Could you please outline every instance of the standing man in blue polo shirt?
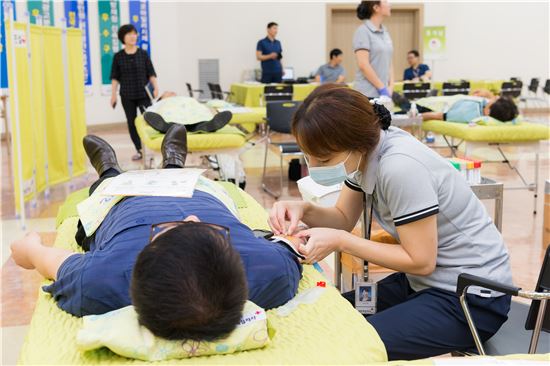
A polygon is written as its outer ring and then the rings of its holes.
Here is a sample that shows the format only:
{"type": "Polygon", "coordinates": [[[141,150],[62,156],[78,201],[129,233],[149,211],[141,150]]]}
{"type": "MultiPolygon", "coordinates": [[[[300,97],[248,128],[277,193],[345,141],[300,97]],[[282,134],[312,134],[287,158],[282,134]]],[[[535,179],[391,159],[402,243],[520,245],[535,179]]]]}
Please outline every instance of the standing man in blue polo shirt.
{"type": "Polygon", "coordinates": [[[419,51],[415,50],[410,50],[407,55],[407,62],[409,63],[410,67],[404,70],[403,81],[423,82],[431,80],[432,73],[428,65],[420,63],[419,51]]]}
{"type": "Polygon", "coordinates": [[[262,75],[261,82],[266,84],[269,83],[282,83],[283,69],[281,61],[282,57],[282,47],[280,41],[275,39],[278,32],[278,24],[274,22],[270,22],[267,26],[267,36],[257,42],[256,56],[257,60],[261,61],[262,75]]]}

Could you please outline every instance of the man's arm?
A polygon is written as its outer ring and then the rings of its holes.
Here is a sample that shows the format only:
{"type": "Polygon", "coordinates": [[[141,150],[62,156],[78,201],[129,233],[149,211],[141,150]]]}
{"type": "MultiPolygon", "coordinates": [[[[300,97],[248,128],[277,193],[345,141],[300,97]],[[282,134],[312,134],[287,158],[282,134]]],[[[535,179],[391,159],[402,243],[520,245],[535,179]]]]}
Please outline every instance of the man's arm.
{"type": "Polygon", "coordinates": [[[16,264],[26,269],[36,269],[40,274],[46,278],[56,280],[58,271],[62,263],[71,256],[78,253],[66,249],[47,247],[42,244],[40,236],[33,231],[21,239],[16,241],[11,244],[12,257],[16,264]]]}

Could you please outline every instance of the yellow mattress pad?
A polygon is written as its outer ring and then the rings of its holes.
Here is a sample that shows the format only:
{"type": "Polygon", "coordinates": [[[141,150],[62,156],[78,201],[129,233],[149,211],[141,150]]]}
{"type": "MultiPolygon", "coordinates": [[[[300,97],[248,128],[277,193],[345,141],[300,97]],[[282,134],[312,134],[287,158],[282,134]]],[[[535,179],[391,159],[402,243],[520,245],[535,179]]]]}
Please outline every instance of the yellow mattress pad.
{"type": "MultiPolygon", "coordinates": [[[[188,133],[187,137],[188,149],[189,152],[240,148],[246,144],[246,136],[235,126],[226,125],[221,129],[215,132],[209,133],[188,133]]],[[[140,115],[135,120],[137,131],[144,145],[149,149],[155,151],[160,151],[164,134],[155,130],[145,122],[144,118],[140,115]]]]}
{"type": "Polygon", "coordinates": [[[435,120],[430,120],[422,122],[422,129],[425,131],[431,131],[443,135],[462,139],[466,141],[477,142],[507,143],[522,142],[532,142],[550,139],[550,127],[540,124],[525,122],[521,122],[517,124],[508,124],[496,126],[489,125],[489,126],[480,125],[470,126],[464,123],[458,123],[435,120]]]}

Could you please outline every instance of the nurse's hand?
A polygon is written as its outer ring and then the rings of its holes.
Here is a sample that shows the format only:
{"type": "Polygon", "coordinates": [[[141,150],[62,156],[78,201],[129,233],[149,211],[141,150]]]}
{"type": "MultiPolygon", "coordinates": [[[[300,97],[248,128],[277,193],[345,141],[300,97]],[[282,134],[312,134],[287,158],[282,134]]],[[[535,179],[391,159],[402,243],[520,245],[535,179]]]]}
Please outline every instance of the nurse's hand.
{"type": "Polygon", "coordinates": [[[341,243],[345,240],[347,235],[351,235],[347,231],[329,228],[313,228],[311,229],[304,230],[296,234],[296,237],[308,239],[307,240],[306,244],[299,247],[300,253],[306,257],[305,262],[309,264],[320,262],[330,254],[335,251],[340,251],[341,243]]]}
{"type": "Polygon", "coordinates": [[[273,232],[277,235],[290,235],[294,234],[300,221],[304,217],[305,208],[307,203],[303,201],[278,201],[273,206],[270,212],[268,222],[273,232]],[[286,226],[286,221],[290,221],[289,227],[286,226]]]}

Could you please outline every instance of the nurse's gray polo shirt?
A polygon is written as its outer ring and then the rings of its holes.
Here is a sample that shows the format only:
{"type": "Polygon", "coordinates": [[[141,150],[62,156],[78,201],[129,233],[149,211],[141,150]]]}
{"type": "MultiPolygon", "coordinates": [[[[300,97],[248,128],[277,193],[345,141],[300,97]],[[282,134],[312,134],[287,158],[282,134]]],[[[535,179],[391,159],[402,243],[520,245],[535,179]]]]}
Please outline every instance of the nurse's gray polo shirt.
{"type": "Polygon", "coordinates": [[[508,253],[501,236],[480,200],[475,196],[465,179],[442,157],[406,132],[396,127],[391,127],[386,131],[381,131],[380,140],[375,150],[369,158],[366,172],[355,177],[356,183],[349,179],[345,183],[350,188],[373,196],[373,215],[382,228],[399,240],[396,227],[410,223],[437,214],[438,247],[436,267],[433,273],[427,276],[407,275],[412,289],[416,291],[432,287],[455,292],[458,274],[465,272],[507,284],[512,284],[511,272],[508,253]]]}
{"type": "MultiPolygon", "coordinates": [[[[384,84],[387,87],[389,83],[390,75],[390,68],[393,52],[393,44],[388,30],[382,24],[381,29],[377,29],[371,21],[367,20],[356,29],[353,39],[353,51],[364,50],[369,51],[369,61],[378,77],[384,84]]],[[[371,99],[379,96],[377,88],[368,81],[359,68],[356,73],[354,84],[354,88],[371,99]]]]}

